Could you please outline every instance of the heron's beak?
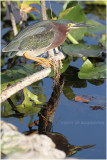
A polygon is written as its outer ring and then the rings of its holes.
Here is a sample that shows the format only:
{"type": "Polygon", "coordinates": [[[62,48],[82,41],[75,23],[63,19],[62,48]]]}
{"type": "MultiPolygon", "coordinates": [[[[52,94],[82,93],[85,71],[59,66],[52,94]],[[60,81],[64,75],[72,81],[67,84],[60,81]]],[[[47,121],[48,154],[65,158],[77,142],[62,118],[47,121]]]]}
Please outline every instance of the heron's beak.
{"type": "Polygon", "coordinates": [[[87,27],[95,27],[92,25],[81,23],[70,23],[68,25],[70,30],[71,29],[75,29],[87,27]]]}

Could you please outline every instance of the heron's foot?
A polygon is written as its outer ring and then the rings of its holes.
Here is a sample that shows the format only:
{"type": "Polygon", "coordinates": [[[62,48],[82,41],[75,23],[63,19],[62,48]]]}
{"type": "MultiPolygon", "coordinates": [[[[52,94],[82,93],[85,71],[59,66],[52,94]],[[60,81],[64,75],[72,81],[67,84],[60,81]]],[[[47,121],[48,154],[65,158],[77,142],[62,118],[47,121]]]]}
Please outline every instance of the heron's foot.
{"type": "Polygon", "coordinates": [[[56,67],[52,62],[51,60],[48,60],[44,58],[38,57],[31,57],[27,54],[30,52],[25,52],[24,54],[25,58],[33,60],[37,62],[39,63],[37,64],[42,64],[47,67],[50,67],[51,64],[53,67],[56,67]]]}
{"type": "Polygon", "coordinates": [[[50,67],[51,66],[56,67],[52,62],[52,61],[44,58],[38,57],[34,57],[35,61],[37,61],[39,66],[39,64],[42,64],[46,66],[46,67],[50,67]]]}

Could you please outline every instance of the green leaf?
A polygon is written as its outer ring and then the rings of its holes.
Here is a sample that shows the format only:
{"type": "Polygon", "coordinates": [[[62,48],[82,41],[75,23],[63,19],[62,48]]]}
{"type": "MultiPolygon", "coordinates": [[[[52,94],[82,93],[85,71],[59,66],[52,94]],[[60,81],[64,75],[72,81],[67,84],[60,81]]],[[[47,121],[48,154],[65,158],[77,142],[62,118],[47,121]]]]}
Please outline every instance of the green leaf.
{"type": "Polygon", "coordinates": [[[98,5],[106,5],[106,0],[99,1],[97,0],[98,1],[94,0],[92,1],[85,1],[86,4],[91,5],[95,4],[98,5]]]}
{"type": "Polygon", "coordinates": [[[100,40],[99,38],[99,43],[106,48],[106,34],[102,34],[102,36],[100,40]]]}
{"type": "Polygon", "coordinates": [[[99,43],[101,43],[106,49],[106,41],[101,39],[100,38],[99,43]]]}
{"type": "Polygon", "coordinates": [[[63,11],[67,9],[75,6],[78,5],[79,2],[77,1],[65,1],[64,6],[63,4],[62,11],[63,11]]]}
{"type": "Polygon", "coordinates": [[[13,76],[14,74],[16,78],[16,74],[17,74],[19,78],[19,74],[23,74],[25,76],[32,74],[38,71],[37,70],[37,69],[34,68],[34,64],[19,64],[21,65],[17,65],[8,70],[7,69],[7,73],[11,73],[13,76]]]}
{"type": "Polygon", "coordinates": [[[33,105],[35,104],[33,103],[41,105],[39,104],[43,104],[43,103],[39,101],[37,96],[32,93],[26,88],[23,89],[24,93],[24,99],[22,103],[22,104],[16,106],[18,111],[22,113],[26,113],[24,114],[28,115],[36,112],[37,114],[39,112],[39,108],[33,105]]]}
{"type": "Polygon", "coordinates": [[[78,28],[80,29],[76,29],[69,32],[70,35],[71,33],[72,37],[73,37],[77,40],[82,40],[84,36],[86,31],[87,31],[87,28],[78,28]]]}
{"type": "Polygon", "coordinates": [[[79,72],[78,73],[78,77],[81,79],[95,79],[106,78],[106,64],[104,63],[100,63],[102,62],[98,63],[98,64],[95,68],[94,65],[87,59],[82,66],[79,72]]]}
{"type": "Polygon", "coordinates": [[[25,97],[28,96],[28,98],[32,100],[37,104],[43,104],[43,103],[39,101],[37,96],[32,93],[26,88],[22,89],[24,90],[24,93],[25,97]]]}
{"type": "Polygon", "coordinates": [[[1,67],[5,65],[5,59],[3,58],[1,58],[1,67]]]}
{"type": "Polygon", "coordinates": [[[82,72],[87,72],[91,71],[94,67],[94,66],[89,59],[87,59],[82,66],[80,70],[82,72]]]}
{"type": "Polygon", "coordinates": [[[97,32],[106,31],[106,25],[103,24],[93,20],[88,20],[87,23],[88,24],[94,25],[96,27],[88,28],[88,32],[95,33],[93,32],[97,32]]]}
{"type": "Polygon", "coordinates": [[[37,17],[34,15],[30,13],[28,13],[29,16],[31,20],[37,20],[37,17]]]}
{"type": "Polygon", "coordinates": [[[63,93],[65,97],[69,100],[71,100],[75,97],[75,93],[74,95],[73,91],[70,86],[65,86],[63,89],[63,93]]]}
{"type": "Polygon", "coordinates": [[[92,45],[90,46],[83,44],[74,44],[70,45],[64,45],[61,47],[64,53],[70,56],[77,57],[85,57],[83,56],[90,57],[98,57],[101,53],[102,51],[103,53],[103,48],[96,45],[92,45]]]}
{"type": "Polygon", "coordinates": [[[31,4],[39,4],[40,6],[40,1],[34,1],[30,0],[32,1],[23,1],[23,6],[26,7],[30,5],[31,4]]]}
{"type": "Polygon", "coordinates": [[[84,22],[86,20],[86,16],[83,11],[80,5],[80,4],[77,5],[71,8],[69,8],[64,11],[60,13],[59,18],[60,19],[67,19],[71,20],[75,22],[84,22]]]}
{"type": "Polygon", "coordinates": [[[2,73],[1,76],[1,91],[2,91],[7,88],[8,85],[11,85],[18,81],[19,80],[14,80],[10,77],[4,73],[2,73]]]}
{"type": "Polygon", "coordinates": [[[34,64],[19,64],[21,65],[17,65],[13,67],[12,68],[7,70],[6,72],[1,74],[1,88],[2,92],[8,85],[11,85],[17,82],[21,79],[27,76],[36,72],[37,72],[37,69],[34,68],[34,64]]]}

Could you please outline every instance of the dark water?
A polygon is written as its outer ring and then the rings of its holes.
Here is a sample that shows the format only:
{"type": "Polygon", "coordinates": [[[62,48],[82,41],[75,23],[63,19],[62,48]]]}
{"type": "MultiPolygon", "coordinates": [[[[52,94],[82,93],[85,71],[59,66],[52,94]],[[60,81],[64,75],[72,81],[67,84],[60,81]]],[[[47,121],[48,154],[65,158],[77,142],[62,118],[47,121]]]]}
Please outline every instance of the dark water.
{"type": "MultiPolygon", "coordinates": [[[[72,156],[72,157],[84,159],[104,159],[106,155],[106,149],[105,151],[106,145],[106,111],[105,107],[106,95],[106,85],[105,81],[100,85],[94,85],[96,84],[86,80],[84,83],[86,84],[86,87],[82,87],[80,88],[76,87],[73,85],[75,80],[75,78],[71,85],[70,80],[66,78],[65,83],[69,85],[67,85],[72,91],[71,93],[82,97],[84,95],[89,98],[93,97],[89,103],[75,102],[71,97],[70,93],[68,93],[69,95],[69,99],[66,97],[64,93],[61,94],[59,104],[56,110],[56,111],[53,123],[53,131],[56,132],[60,133],[66,137],[68,139],[69,143],[77,146],[81,146],[91,144],[96,144],[94,147],[87,149],[81,151],[72,156]],[[104,110],[92,110],[91,106],[104,106],[104,110]]],[[[13,124],[17,126],[19,131],[22,132],[28,130],[28,124],[31,120],[33,121],[38,119],[37,115],[35,114],[33,115],[27,115],[29,116],[23,118],[23,120],[12,117],[10,118],[1,118],[4,120],[13,124]]],[[[51,95],[52,91],[53,81],[50,77],[43,79],[43,92],[46,96],[46,100],[48,101],[51,95]]],[[[83,63],[82,59],[80,58],[76,61],[72,61],[69,66],[66,72],[68,76],[72,78],[70,71],[75,67],[79,69],[83,63]]],[[[51,3],[53,9],[56,13],[57,15],[60,13],[62,4],[58,4],[54,2],[51,3]]],[[[95,44],[99,43],[95,39],[91,37],[87,39],[86,35],[83,40],[88,42],[85,42],[90,45],[91,44],[95,44]]],[[[87,18],[97,19],[100,22],[105,23],[105,20],[102,20],[92,14],[87,14],[87,18]]],[[[49,8],[49,4],[47,1],[47,5],[49,8]]],[[[98,33],[97,36],[98,36],[102,33],[98,33]]],[[[7,28],[3,31],[6,32],[7,28]]],[[[32,90],[30,86],[29,88],[31,90],[32,90]]]]}

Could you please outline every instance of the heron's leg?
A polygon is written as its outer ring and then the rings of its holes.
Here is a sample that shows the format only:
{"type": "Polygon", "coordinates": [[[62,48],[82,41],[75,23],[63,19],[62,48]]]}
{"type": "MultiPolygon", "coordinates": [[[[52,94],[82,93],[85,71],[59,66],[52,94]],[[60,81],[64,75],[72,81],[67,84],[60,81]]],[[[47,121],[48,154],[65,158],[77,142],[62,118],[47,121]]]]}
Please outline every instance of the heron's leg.
{"type": "Polygon", "coordinates": [[[55,67],[56,67],[52,62],[52,61],[44,58],[38,57],[34,57],[35,61],[36,61],[39,60],[40,60],[40,62],[38,61],[39,65],[40,64],[44,64],[44,62],[46,62],[45,66],[49,67],[51,65],[55,67]],[[47,64],[47,65],[46,66],[46,64],[47,64]],[[36,59],[37,59],[37,60],[36,60],[36,59]],[[41,62],[42,62],[42,63],[41,63],[41,62]]]}
{"type": "Polygon", "coordinates": [[[42,64],[46,66],[47,67],[49,67],[51,65],[55,67],[55,66],[52,62],[51,60],[48,60],[44,58],[38,57],[33,57],[29,56],[29,53],[28,55],[29,52],[25,52],[24,54],[25,58],[33,60],[39,63],[40,64],[42,64]],[[44,64],[44,62],[45,62],[45,63],[44,64]]]}

